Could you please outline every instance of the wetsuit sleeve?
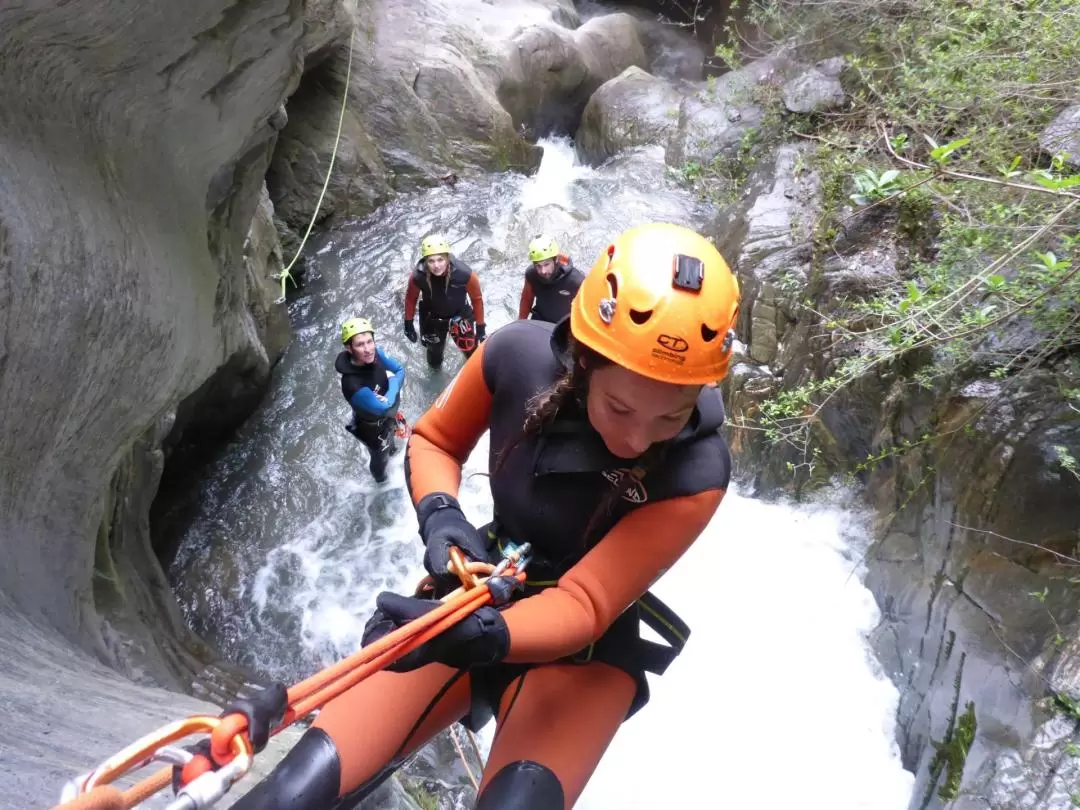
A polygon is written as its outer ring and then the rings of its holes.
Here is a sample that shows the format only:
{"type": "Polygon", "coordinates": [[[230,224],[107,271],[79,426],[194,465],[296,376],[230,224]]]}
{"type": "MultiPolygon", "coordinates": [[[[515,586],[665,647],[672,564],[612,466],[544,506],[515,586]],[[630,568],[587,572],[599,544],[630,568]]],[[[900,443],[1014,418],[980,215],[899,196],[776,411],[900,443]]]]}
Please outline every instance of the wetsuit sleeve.
{"type": "Polygon", "coordinates": [[[478,276],[475,272],[472,272],[466,286],[467,292],[470,298],[472,307],[474,312],[475,322],[478,324],[485,324],[484,311],[484,307],[481,288],[478,276]]]}
{"type": "Polygon", "coordinates": [[[457,497],[461,478],[461,467],[488,427],[493,395],[485,382],[483,368],[486,342],[480,344],[454,379],[440,395],[432,406],[413,426],[406,457],[406,480],[414,505],[432,492],[441,492],[457,497]]]}
{"type": "Polygon", "coordinates": [[[381,400],[372,389],[363,386],[350,398],[350,404],[355,408],[375,417],[381,417],[390,412],[395,397],[386,397],[381,400]]]}
{"type": "Polygon", "coordinates": [[[526,277],[522,290],[519,306],[518,319],[520,320],[527,319],[531,311],[535,296],[533,288],[529,280],[526,277]]]}
{"type": "Polygon", "coordinates": [[[509,631],[510,651],[505,660],[511,663],[548,662],[577,652],[599,638],[622,612],[643,595],[654,582],[679,559],[702,532],[722,501],[724,490],[714,489],[690,496],[661,501],[635,510],[620,520],[601,541],[560,579],[558,585],[515,603],[502,613],[509,631]]]}
{"type": "Polygon", "coordinates": [[[420,288],[416,283],[411,272],[409,278],[406,291],[404,307],[404,321],[411,321],[414,319],[416,304],[420,294],[420,288]]]}
{"type": "Polygon", "coordinates": [[[404,371],[404,366],[400,362],[386,354],[385,354],[381,348],[377,348],[377,354],[391,374],[398,375],[404,371]]]}
{"type": "Polygon", "coordinates": [[[403,379],[402,375],[394,375],[389,377],[386,394],[385,397],[388,403],[392,404],[397,400],[401,387],[403,379]]]}

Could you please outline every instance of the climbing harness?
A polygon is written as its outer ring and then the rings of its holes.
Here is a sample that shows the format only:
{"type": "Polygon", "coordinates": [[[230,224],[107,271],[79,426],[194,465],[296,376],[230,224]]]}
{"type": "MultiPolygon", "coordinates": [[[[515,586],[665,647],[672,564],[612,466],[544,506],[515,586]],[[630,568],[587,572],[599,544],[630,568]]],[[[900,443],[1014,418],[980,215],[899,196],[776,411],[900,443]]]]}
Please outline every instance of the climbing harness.
{"type": "Polygon", "coordinates": [[[297,285],[291,274],[291,270],[300,257],[312,230],[316,222],[328,188],[340,142],[350,86],[355,34],[355,29],[350,32],[348,58],[340,111],[335,140],[324,183],[308,226],[294,256],[280,274],[281,288],[281,296],[278,302],[283,303],[286,297],[286,280],[291,281],[295,289],[297,285]]]}
{"type": "Polygon", "coordinates": [[[472,351],[476,348],[477,342],[477,337],[475,324],[472,320],[459,315],[452,318],[449,323],[449,331],[452,338],[457,346],[462,352],[467,353],[472,351]]]}
{"type": "Polygon", "coordinates": [[[411,434],[411,428],[407,421],[405,416],[402,411],[398,410],[396,414],[395,419],[396,424],[395,431],[395,436],[400,439],[407,441],[411,434]]]}
{"type": "MultiPolygon", "coordinates": [[[[203,810],[212,806],[252,769],[254,754],[245,714],[231,711],[219,717],[198,715],[168,724],[143,737],[65,785],[59,804],[53,810],[130,810],[172,783],[174,771],[180,774],[177,796],[166,810],[203,810]],[[113,785],[114,781],[156,761],[168,765],[124,792],[113,785]],[[194,734],[208,734],[208,754],[196,753],[172,745],[194,734]]],[[[449,570],[457,576],[462,585],[441,599],[439,606],[348,657],[287,689],[287,709],[278,725],[269,732],[273,736],[307,716],[374,673],[385,668],[486,605],[496,601],[496,585],[506,586],[499,578],[508,577],[524,584],[530,549],[527,543],[509,550],[497,565],[467,561],[459,548],[451,548],[449,570]]],[[[433,579],[427,576],[417,587],[418,594],[433,588],[433,579]]]]}

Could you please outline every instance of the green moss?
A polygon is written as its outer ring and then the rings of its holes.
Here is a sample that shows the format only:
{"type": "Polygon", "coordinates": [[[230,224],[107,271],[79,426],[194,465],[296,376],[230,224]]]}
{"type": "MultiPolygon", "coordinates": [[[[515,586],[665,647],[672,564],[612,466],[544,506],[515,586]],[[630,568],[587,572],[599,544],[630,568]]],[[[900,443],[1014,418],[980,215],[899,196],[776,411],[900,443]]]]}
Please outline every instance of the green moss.
{"type": "Polygon", "coordinates": [[[425,788],[421,783],[405,778],[401,778],[400,781],[406,792],[421,810],[438,810],[439,803],[438,798],[435,794],[425,788]]]}
{"type": "Polygon", "coordinates": [[[936,795],[943,801],[950,802],[959,796],[967,757],[976,735],[977,725],[974,701],[966,702],[964,713],[958,714],[960,690],[966,654],[961,653],[954,683],[954,697],[949,724],[941,741],[930,740],[936,752],[929,766],[930,781],[921,807],[926,809],[933,795],[934,787],[940,782],[936,795]]]}

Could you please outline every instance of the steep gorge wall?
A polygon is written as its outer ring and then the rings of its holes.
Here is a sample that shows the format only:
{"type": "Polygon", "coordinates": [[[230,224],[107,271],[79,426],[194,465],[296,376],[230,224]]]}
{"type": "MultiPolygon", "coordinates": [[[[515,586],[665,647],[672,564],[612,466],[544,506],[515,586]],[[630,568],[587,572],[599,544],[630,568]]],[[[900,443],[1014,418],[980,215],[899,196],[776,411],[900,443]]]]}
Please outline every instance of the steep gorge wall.
{"type": "Polygon", "coordinates": [[[277,134],[269,120],[299,79],[304,8],[301,0],[272,0],[240,6],[209,0],[176,5],[120,2],[59,7],[45,1],[8,3],[0,11],[0,222],[3,354],[0,372],[0,469],[0,545],[7,564],[0,570],[0,590],[15,608],[110,662],[119,663],[122,656],[103,622],[94,586],[95,556],[116,600],[134,602],[118,567],[108,565],[118,545],[142,553],[145,515],[128,515],[142,479],[161,473],[160,440],[177,402],[229,362],[247,367],[250,396],[264,383],[287,326],[272,313],[273,287],[244,257],[244,245],[277,134]]]}
{"type": "Polygon", "coordinates": [[[237,5],[218,0],[54,4],[45,0],[17,0],[0,7],[0,472],[0,687],[10,711],[0,746],[6,785],[0,805],[15,808],[45,806],[66,778],[168,717],[212,708],[196,700],[140,687],[105,670],[102,661],[140,682],[191,688],[217,701],[240,686],[183,628],[149,542],[147,515],[163,465],[162,443],[175,420],[174,408],[224,366],[243,368],[232,391],[243,402],[257,398],[289,333],[265,264],[274,247],[257,256],[249,238],[277,133],[271,120],[300,77],[305,8],[301,0],[271,0],[237,5]]]}

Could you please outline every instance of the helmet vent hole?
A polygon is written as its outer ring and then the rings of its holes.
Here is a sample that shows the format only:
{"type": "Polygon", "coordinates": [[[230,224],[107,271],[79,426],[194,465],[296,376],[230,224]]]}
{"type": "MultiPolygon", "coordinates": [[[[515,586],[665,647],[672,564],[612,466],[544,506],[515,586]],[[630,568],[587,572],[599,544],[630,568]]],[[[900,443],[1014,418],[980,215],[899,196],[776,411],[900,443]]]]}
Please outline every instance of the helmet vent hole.
{"type": "Polygon", "coordinates": [[[610,294],[609,298],[617,299],[618,295],[618,281],[616,277],[613,273],[608,273],[606,277],[609,286],[610,294]]]}
{"type": "Polygon", "coordinates": [[[631,309],[629,314],[632,321],[638,325],[643,325],[651,318],[653,311],[651,310],[642,312],[640,311],[631,309]]]}
{"type": "Polygon", "coordinates": [[[703,340],[707,343],[711,342],[717,338],[719,334],[719,332],[710,328],[706,325],[702,323],[701,328],[701,333],[703,340]]]}

